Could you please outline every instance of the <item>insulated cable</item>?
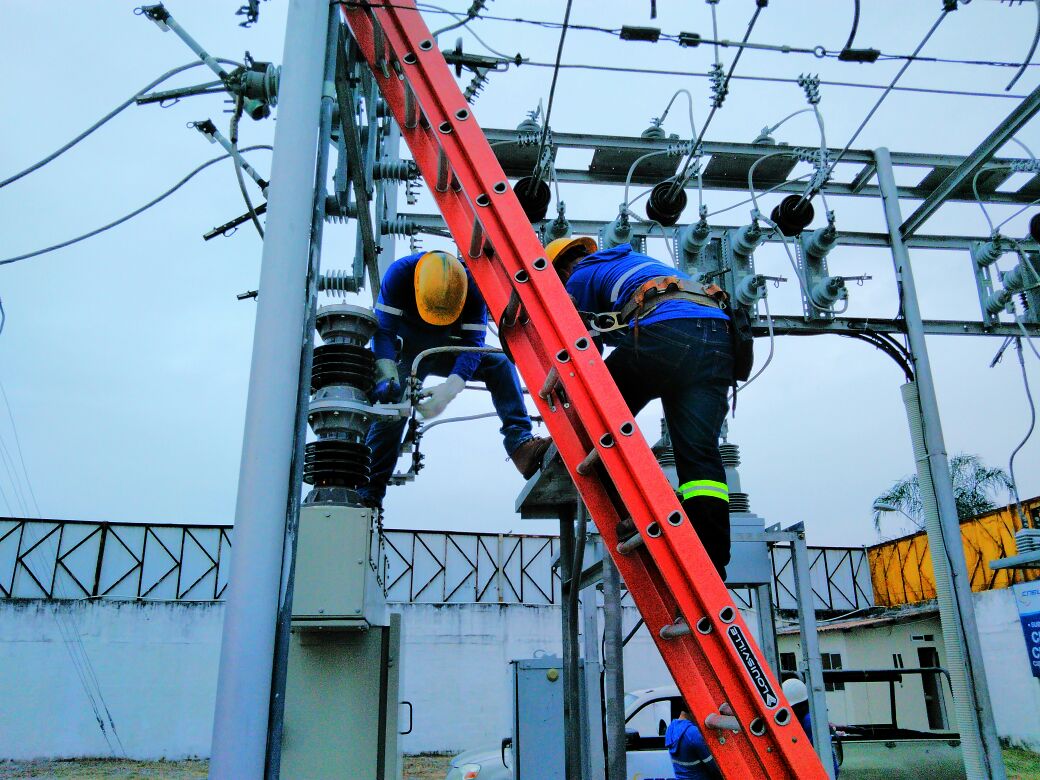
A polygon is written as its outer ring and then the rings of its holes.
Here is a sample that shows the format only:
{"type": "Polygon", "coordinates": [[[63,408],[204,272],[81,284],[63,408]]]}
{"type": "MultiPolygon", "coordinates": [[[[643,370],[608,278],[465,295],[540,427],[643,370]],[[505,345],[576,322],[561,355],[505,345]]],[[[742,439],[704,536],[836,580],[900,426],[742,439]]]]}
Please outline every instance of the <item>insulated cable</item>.
{"type": "MultiPolygon", "coordinates": [[[[710,111],[698,135],[695,139],[685,163],[680,171],[676,176],[673,186],[669,188],[669,197],[671,197],[677,187],[682,187],[685,183],[684,178],[690,165],[697,154],[697,150],[720,104],[718,100],[714,100],[710,111]]],[[[724,96],[727,91],[731,78],[744,50],[743,45],[737,52],[722,84],[721,92],[724,96]]],[[[758,3],[745,32],[742,43],[746,43],[764,6],[758,3]]]]}
{"type": "MultiPolygon", "coordinates": [[[[193,170],[167,191],[140,207],[118,219],[101,227],[82,235],[42,249],[16,256],[0,260],[0,265],[5,265],[34,257],[60,249],[82,241],[97,235],[121,224],[146,211],[174,193],[199,173],[210,166],[233,155],[225,154],[207,161],[193,170]]],[[[245,152],[263,149],[272,149],[271,145],[255,145],[239,150],[245,152]]]]}
{"type": "Polygon", "coordinates": [[[693,101],[692,95],[688,89],[682,88],[674,93],[661,116],[657,121],[663,124],[676,98],[681,94],[685,94],[688,101],[688,113],[691,130],[691,138],[696,138],[697,132],[694,118],[693,101]]]}
{"type": "MultiPolygon", "coordinates": [[[[261,225],[256,211],[250,198],[245,184],[241,161],[238,155],[232,155],[237,182],[250,218],[262,241],[264,237],[264,231],[261,225]]],[[[235,106],[232,114],[229,131],[229,141],[236,152],[238,151],[238,135],[239,125],[244,109],[244,98],[240,95],[235,97],[235,106]]]]}
{"type": "Polygon", "coordinates": [[[851,49],[853,43],[857,33],[860,17],[860,0],[853,0],[854,4],[854,13],[852,27],[847,40],[843,48],[843,52],[851,49]]]}
{"type": "Polygon", "coordinates": [[[733,401],[732,406],[735,412],[736,404],[737,394],[743,391],[763,373],[770,364],[774,355],[775,334],[773,321],[769,307],[767,295],[763,295],[762,299],[765,310],[769,340],[769,349],[766,360],[759,370],[738,388],[734,384],[733,393],[733,401]]]}
{"type": "MultiPolygon", "coordinates": [[[[7,178],[0,182],[0,189],[39,169],[55,159],[70,149],[135,102],[137,98],[145,94],[151,89],[183,71],[206,65],[202,62],[193,62],[178,67],[168,71],[144,87],[77,136],[57,150],[25,169],[7,178]]],[[[240,65],[235,61],[223,59],[216,59],[220,63],[236,65],[240,65]]]]}
{"type": "Polygon", "coordinates": [[[1020,67],[1005,89],[1005,91],[1009,91],[1017,82],[1025,72],[1031,61],[1036,50],[1037,46],[1040,41],[1040,0],[1035,0],[1035,5],[1037,13],[1037,20],[1033,39],[1027,54],[1020,67]]]}
{"type": "Polygon", "coordinates": [[[532,172],[532,179],[530,192],[534,191],[539,177],[543,154],[550,127],[550,119],[560,67],[560,63],[568,27],[573,0],[567,0],[567,4],[553,71],[547,105],[545,113],[541,137],[535,161],[535,166],[532,172]]]}
{"type": "Polygon", "coordinates": [[[939,16],[925,35],[911,56],[899,70],[852,135],[844,147],[830,164],[825,176],[813,191],[803,196],[803,200],[810,199],[834,170],[836,166],[855,141],[913,61],[916,56],[925,46],[942,22],[956,5],[952,7],[944,6],[939,16]]]}
{"type": "MultiPolygon", "coordinates": [[[[1022,347],[1022,339],[1016,336],[1015,342],[1017,357],[1020,365],[1025,392],[1030,409],[1030,423],[1024,438],[1012,452],[1009,459],[1009,473],[1011,481],[1011,485],[1016,504],[1016,509],[1024,528],[1029,528],[1030,524],[1022,512],[1021,501],[1014,469],[1015,458],[1019,452],[1029,440],[1034,430],[1036,421],[1036,410],[1027,375],[1022,347]]],[[[1022,323],[1020,318],[1016,317],[1016,321],[1030,347],[1036,352],[1022,323]]]]}

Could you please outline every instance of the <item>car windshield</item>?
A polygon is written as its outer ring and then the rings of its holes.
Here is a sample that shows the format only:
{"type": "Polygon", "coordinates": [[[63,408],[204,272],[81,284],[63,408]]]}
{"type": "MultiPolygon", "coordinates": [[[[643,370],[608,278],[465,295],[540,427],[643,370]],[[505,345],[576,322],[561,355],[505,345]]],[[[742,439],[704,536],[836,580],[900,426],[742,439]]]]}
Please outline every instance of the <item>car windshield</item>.
{"type": "Polygon", "coordinates": [[[626,713],[634,703],[638,700],[638,695],[631,693],[626,693],[624,699],[624,706],[626,713]]]}

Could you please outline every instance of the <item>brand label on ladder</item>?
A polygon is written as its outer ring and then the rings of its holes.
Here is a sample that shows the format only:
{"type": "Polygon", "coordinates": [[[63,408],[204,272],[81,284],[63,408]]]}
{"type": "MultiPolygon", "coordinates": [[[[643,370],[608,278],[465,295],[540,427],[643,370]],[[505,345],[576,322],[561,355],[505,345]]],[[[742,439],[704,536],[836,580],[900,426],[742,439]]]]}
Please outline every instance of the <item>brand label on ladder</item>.
{"type": "Polygon", "coordinates": [[[743,664],[747,670],[760,696],[767,708],[773,709],[778,703],[778,697],[773,689],[767,676],[740,627],[732,624],[728,629],[727,634],[743,664]]]}

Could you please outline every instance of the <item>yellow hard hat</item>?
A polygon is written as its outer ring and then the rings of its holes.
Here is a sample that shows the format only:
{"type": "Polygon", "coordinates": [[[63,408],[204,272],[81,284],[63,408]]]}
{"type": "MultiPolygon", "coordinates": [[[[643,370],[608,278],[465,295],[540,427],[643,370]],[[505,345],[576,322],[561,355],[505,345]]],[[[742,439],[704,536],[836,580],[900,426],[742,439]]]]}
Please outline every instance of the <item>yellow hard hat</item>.
{"type": "Polygon", "coordinates": [[[452,254],[441,251],[431,251],[423,254],[416,266],[414,274],[414,283],[418,313],[425,322],[435,325],[450,325],[459,318],[465,303],[468,287],[467,274],[461,262],[452,254]]]}
{"type": "Polygon", "coordinates": [[[556,239],[549,243],[545,248],[547,258],[555,267],[557,259],[563,257],[573,248],[580,247],[584,249],[586,254],[590,254],[599,250],[596,242],[593,238],[585,236],[573,238],[567,237],[556,239]]]}

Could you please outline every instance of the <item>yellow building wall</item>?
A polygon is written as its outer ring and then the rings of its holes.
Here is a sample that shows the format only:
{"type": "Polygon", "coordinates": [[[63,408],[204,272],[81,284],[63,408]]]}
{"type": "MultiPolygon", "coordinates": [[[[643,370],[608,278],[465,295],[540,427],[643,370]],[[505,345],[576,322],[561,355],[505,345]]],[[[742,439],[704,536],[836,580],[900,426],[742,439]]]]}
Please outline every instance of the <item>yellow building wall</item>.
{"type": "MultiPolygon", "coordinates": [[[[920,602],[936,598],[934,574],[927,535],[920,532],[871,547],[867,550],[875,601],[878,606],[895,606],[920,602]]],[[[1025,570],[994,570],[989,568],[990,561],[1016,554],[1014,535],[1022,526],[1013,505],[964,521],[960,525],[962,541],[972,590],[976,592],[1004,588],[1016,583],[1040,578],[1040,568],[1025,570]]],[[[1040,517],[1040,497],[1022,502],[1023,512],[1030,518],[1040,517]]]]}

